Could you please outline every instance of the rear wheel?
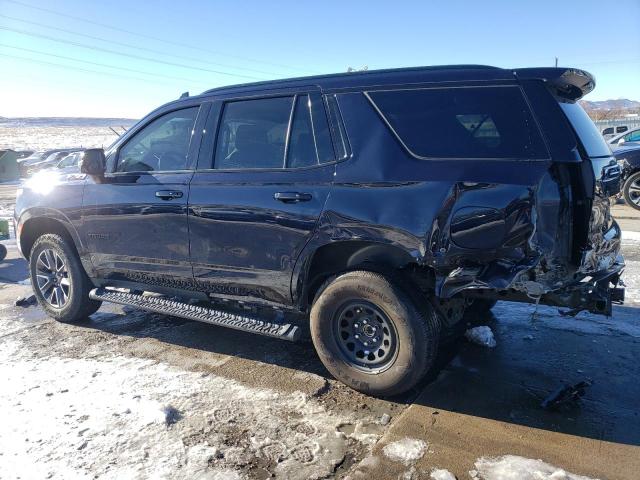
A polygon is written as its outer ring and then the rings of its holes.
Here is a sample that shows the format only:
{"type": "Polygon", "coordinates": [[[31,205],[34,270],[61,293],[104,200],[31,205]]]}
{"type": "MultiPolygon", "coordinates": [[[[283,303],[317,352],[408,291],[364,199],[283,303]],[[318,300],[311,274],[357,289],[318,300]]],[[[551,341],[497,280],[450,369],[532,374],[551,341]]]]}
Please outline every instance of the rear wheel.
{"type": "Polygon", "coordinates": [[[403,393],[417,384],[435,364],[440,336],[440,324],[434,311],[426,301],[420,306],[396,284],[380,274],[362,271],[354,271],[339,276],[326,284],[317,297],[311,311],[311,332],[314,345],[322,362],[335,377],[355,390],[374,395],[393,395],[403,393]]]}
{"type": "Polygon", "coordinates": [[[640,210],[640,171],[629,176],[625,183],[623,187],[623,193],[626,203],[630,206],[635,209],[640,210]]]}
{"type": "Polygon", "coordinates": [[[89,295],[91,284],[74,250],[59,234],[45,234],[37,239],[30,253],[29,263],[32,287],[39,304],[48,315],[62,322],[73,322],[81,320],[94,313],[99,309],[101,302],[90,300],[89,295]]]}

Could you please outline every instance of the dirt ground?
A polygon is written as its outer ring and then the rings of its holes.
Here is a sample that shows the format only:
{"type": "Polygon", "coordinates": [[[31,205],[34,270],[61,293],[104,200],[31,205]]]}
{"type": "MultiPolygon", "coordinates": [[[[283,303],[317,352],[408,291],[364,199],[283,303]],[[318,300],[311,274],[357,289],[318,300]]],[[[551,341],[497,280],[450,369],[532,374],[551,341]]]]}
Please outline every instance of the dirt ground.
{"type": "MultiPolygon", "coordinates": [[[[46,317],[37,306],[16,307],[14,300],[30,293],[26,265],[8,240],[9,254],[0,267],[0,479],[151,478],[252,479],[278,478],[289,479],[334,478],[365,479],[639,479],[640,466],[640,383],[640,232],[640,215],[628,207],[616,205],[625,233],[627,304],[615,308],[611,319],[582,313],[576,319],[559,316],[557,309],[502,302],[481,322],[492,329],[498,346],[490,349],[464,341],[441,357],[444,366],[439,376],[400,398],[378,399],[358,394],[334,380],[320,363],[308,341],[295,344],[108,304],[84,323],[73,325],[59,324],[46,317]],[[543,410],[539,404],[558,387],[586,380],[592,381],[580,403],[555,412],[543,410]]],[[[0,210],[10,210],[11,187],[0,186],[0,210]]]]}

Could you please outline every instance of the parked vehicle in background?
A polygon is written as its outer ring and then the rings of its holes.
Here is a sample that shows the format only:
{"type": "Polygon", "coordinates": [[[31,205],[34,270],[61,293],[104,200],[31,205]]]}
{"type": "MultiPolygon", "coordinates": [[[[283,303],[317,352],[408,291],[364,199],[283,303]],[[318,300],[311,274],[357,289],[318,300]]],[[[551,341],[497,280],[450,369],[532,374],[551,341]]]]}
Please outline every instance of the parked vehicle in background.
{"type": "Polygon", "coordinates": [[[640,145],[640,127],[638,127],[613,137],[607,141],[614,149],[619,147],[626,146],[640,145]]]}
{"type": "Polygon", "coordinates": [[[24,150],[26,151],[18,151],[16,152],[17,156],[17,160],[23,159],[28,157],[32,155],[35,152],[28,150],[24,150]]]}
{"type": "Polygon", "coordinates": [[[80,173],[80,162],[82,158],[83,151],[78,151],[67,155],[58,162],[55,168],[60,174],[80,173]]]}
{"type": "Polygon", "coordinates": [[[618,135],[627,131],[628,131],[628,126],[617,126],[613,127],[608,127],[602,130],[602,136],[607,140],[608,140],[618,135]]]}
{"type": "Polygon", "coordinates": [[[70,149],[57,149],[40,152],[35,153],[19,162],[19,167],[22,177],[28,177],[41,170],[55,166],[59,161],[70,153],[74,152],[83,151],[79,148],[72,148],[70,149]]]}
{"type": "Polygon", "coordinates": [[[481,66],[445,66],[362,72],[301,78],[219,88],[157,108],[108,148],[85,150],[80,168],[87,178],[70,177],[57,182],[27,181],[17,196],[15,214],[17,244],[29,262],[33,289],[40,304],[49,315],[63,322],[79,321],[108,301],[288,340],[298,339],[307,321],[318,356],[334,376],[355,389],[377,395],[399,394],[411,388],[435,368],[439,346],[464,332],[464,310],[486,311],[498,300],[546,304],[610,315],[612,302],[622,303],[625,290],[616,286],[625,263],[620,255],[620,229],[609,213],[610,198],[619,192],[620,168],[605,141],[577,101],[594,88],[595,80],[585,71],[559,68],[503,69],[481,66]]]}
{"type": "Polygon", "coordinates": [[[623,196],[627,204],[635,209],[640,210],[640,144],[630,145],[626,144],[613,152],[615,156],[622,168],[623,172],[623,185],[622,190],[623,196]]]}

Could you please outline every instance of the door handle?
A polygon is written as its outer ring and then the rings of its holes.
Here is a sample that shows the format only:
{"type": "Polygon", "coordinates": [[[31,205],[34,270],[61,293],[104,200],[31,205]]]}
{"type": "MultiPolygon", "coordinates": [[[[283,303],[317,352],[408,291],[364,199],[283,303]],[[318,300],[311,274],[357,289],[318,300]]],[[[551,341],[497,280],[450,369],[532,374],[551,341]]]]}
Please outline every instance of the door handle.
{"type": "Polygon", "coordinates": [[[286,203],[296,203],[305,201],[309,201],[312,199],[312,195],[308,193],[292,192],[278,192],[274,194],[274,199],[286,203]]]}
{"type": "Polygon", "coordinates": [[[165,200],[170,200],[178,198],[180,198],[183,196],[183,192],[175,190],[161,190],[155,192],[155,196],[158,198],[165,200]]]}

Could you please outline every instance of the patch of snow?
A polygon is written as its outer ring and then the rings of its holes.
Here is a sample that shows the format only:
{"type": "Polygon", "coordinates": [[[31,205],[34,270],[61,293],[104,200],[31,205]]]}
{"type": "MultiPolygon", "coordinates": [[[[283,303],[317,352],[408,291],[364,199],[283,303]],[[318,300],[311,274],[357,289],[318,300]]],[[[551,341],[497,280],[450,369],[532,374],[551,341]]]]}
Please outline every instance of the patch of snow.
{"type": "Polygon", "coordinates": [[[624,271],[621,278],[625,285],[625,304],[640,304],[640,261],[625,259],[626,263],[624,271]]]}
{"type": "MultiPolygon", "coordinates": [[[[345,435],[337,430],[338,425],[356,421],[348,415],[326,411],[320,403],[300,392],[283,394],[269,389],[247,387],[234,380],[183,370],[149,360],[116,356],[85,358],[37,357],[17,339],[5,337],[0,344],[0,410],[12,413],[3,419],[0,431],[0,470],[2,478],[115,479],[173,478],[178,479],[205,478],[240,480],[245,473],[236,467],[258,461],[269,462],[278,477],[297,480],[325,477],[343,460],[349,442],[358,442],[357,435],[345,435]],[[235,432],[250,432],[250,436],[234,439],[235,432]]],[[[409,452],[407,459],[417,454],[409,452]]]]}
{"type": "Polygon", "coordinates": [[[588,477],[574,474],[567,472],[560,468],[553,466],[542,461],[513,455],[506,455],[501,457],[489,458],[485,457],[478,459],[475,463],[475,470],[468,472],[474,480],[595,480],[588,477]]]}
{"type": "Polygon", "coordinates": [[[425,441],[409,438],[405,438],[387,445],[383,448],[383,453],[389,458],[394,461],[400,462],[408,465],[418,460],[424,455],[427,445],[425,441]]]}
{"type": "Polygon", "coordinates": [[[621,235],[622,241],[622,243],[640,243],[640,232],[639,232],[624,230],[621,235]]]}
{"type": "Polygon", "coordinates": [[[465,333],[465,337],[470,341],[479,345],[491,348],[494,348],[497,344],[492,331],[490,327],[486,326],[478,326],[467,330],[465,333]]]}
{"type": "Polygon", "coordinates": [[[456,480],[456,477],[449,471],[445,469],[433,469],[430,474],[430,478],[433,480],[456,480]]]}

